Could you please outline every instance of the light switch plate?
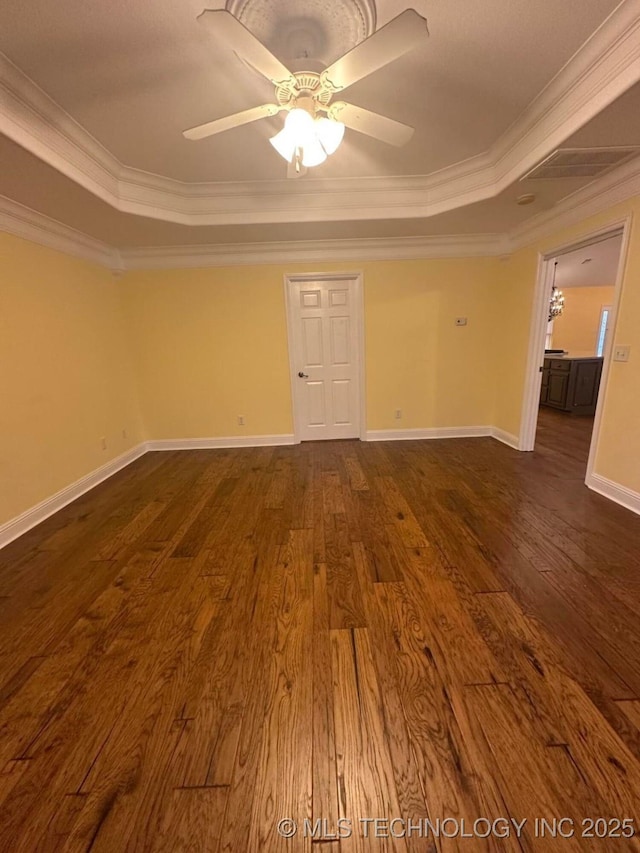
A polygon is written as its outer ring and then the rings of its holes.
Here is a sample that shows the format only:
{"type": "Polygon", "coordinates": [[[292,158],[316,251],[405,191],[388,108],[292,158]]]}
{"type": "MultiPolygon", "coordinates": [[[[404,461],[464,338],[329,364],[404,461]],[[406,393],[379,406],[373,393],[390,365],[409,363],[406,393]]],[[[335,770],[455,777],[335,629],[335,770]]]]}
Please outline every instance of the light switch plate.
{"type": "Polygon", "coordinates": [[[467,324],[467,318],[465,317],[459,317],[455,319],[455,325],[458,326],[466,326],[467,324]]]}
{"type": "Polygon", "coordinates": [[[614,361],[621,362],[628,362],[630,353],[630,346],[615,346],[614,351],[613,357],[614,361]]]}

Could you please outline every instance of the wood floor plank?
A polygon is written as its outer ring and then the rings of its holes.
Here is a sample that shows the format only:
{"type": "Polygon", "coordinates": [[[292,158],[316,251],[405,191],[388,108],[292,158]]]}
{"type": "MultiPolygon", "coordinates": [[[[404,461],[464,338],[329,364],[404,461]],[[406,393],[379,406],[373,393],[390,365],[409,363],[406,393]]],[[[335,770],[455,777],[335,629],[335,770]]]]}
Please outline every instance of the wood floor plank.
{"type": "MultiPolygon", "coordinates": [[[[376,639],[372,652],[380,690],[385,735],[392,764],[400,814],[411,815],[414,821],[427,820],[430,814],[425,795],[425,785],[420,775],[415,753],[415,746],[411,739],[402,695],[398,687],[398,674],[394,664],[399,648],[398,634],[380,604],[379,597],[386,590],[393,587],[389,584],[372,584],[367,564],[368,554],[362,543],[354,543],[354,562],[363,592],[363,601],[366,617],[372,634],[376,639]]],[[[406,842],[409,853],[432,853],[437,849],[434,840],[419,834],[408,837],[406,842]]]]}
{"type": "Polygon", "coordinates": [[[346,517],[343,513],[330,514],[324,513],[325,560],[329,601],[329,615],[331,628],[366,627],[366,622],[358,579],[353,564],[353,557],[346,517]]]}
{"type": "MultiPolygon", "coordinates": [[[[267,849],[276,853],[288,851],[291,845],[277,830],[278,821],[284,817],[291,817],[301,826],[312,817],[312,780],[313,728],[307,712],[312,702],[312,668],[308,666],[312,648],[312,628],[313,560],[312,535],[310,529],[291,530],[287,548],[283,550],[282,588],[278,611],[276,631],[267,680],[266,712],[263,720],[262,739],[253,803],[248,849],[267,849]]],[[[311,851],[311,837],[304,837],[298,849],[311,851]]]]}
{"type": "MultiPolygon", "coordinates": [[[[352,836],[341,842],[341,850],[356,851],[371,849],[359,828],[362,819],[380,816],[394,817],[401,816],[392,765],[384,732],[384,721],[380,695],[367,628],[331,630],[336,749],[340,799],[340,817],[351,821],[354,829],[352,836]]],[[[376,849],[383,851],[407,851],[405,839],[376,838],[376,849]]]]}
{"type": "Polygon", "coordinates": [[[428,549],[407,549],[409,570],[405,570],[405,583],[413,599],[428,642],[428,654],[433,655],[441,672],[445,674],[447,683],[464,684],[504,682],[506,676],[490,651],[470,616],[466,611],[452,581],[440,575],[438,559],[429,554],[428,549]]]}
{"type": "Polygon", "coordinates": [[[315,563],[313,571],[313,624],[312,647],[313,679],[312,685],[313,697],[312,724],[313,728],[312,793],[312,818],[315,825],[315,820],[326,820],[329,827],[336,827],[339,815],[338,806],[338,788],[334,720],[334,700],[332,683],[329,604],[326,564],[315,563]]]}
{"type": "Polygon", "coordinates": [[[621,701],[616,703],[638,732],[640,734],[640,700],[636,700],[632,701],[621,701]]]}
{"type": "Polygon", "coordinates": [[[370,486],[356,455],[349,455],[344,457],[344,462],[348,475],[350,488],[355,491],[368,491],[370,486]]]}

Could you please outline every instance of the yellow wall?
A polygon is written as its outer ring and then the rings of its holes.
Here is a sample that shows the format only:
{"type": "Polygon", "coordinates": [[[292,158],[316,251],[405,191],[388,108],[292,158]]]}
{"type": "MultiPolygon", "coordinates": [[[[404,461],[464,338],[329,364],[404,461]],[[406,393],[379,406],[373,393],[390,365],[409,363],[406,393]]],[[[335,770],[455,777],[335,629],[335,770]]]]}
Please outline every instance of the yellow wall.
{"type": "Polygon", "coordinates": [[[640,214],[640,197],[635,197],[577,225],[557,232],[531,246],[514,253],[503,265],[501,283],[505,299],[498,314],[501,332],[505,329],[505,340],[512,357],[503,361],[496,397],[496,426],[515,434],[519,432],[533,297],[539,253],[548,253],[563,245],[578,241],[596,230],[621,221],[631,214],[631,232],[623,279],[619,315],[613,334],[614,344],[631,346],[630,360],[626,363],[612,362],[604,403],[603,415],[595,463],[595,473],[640,493],[640,233],[638,225],[640,214]]]}
{"type": "Polygon", "coordinates": [[[502,260],[499,277],[499,297],[495,302],[495,318],[496,340],[499,346],[499,354],[495,361],[495,388],[494,425],[515,437],[519,436],[523,394],[524,390],[531,318],[538,263],[538,254],[535,248],[527,247],[502,260]]]}
{"type": "Polygon", "coordinates": [[[553,321],[552,347],[563,349],[574,356],[595,355],[601,316],[602,306],[613,304],[615,287],[613,285],[602,287],[572,287],[564,289],[564,312],[553,321]]]}
{"type": "MultiPolygon", "coordinates": [[[[292,433],[292,421],[284,287],[284,273],[309,272],[309,266],[272,266],[133,272],[124,277],[127,317],[134,348],[147,434],[150,439],[185,438],[292,433]],[[237,415],[245,416],[245,427],[237,426],[237,415]]],[[[364,275],[367,429],[386,429],[489,425],[493,416],[492,346],[494,335],[492,298],[499,263],[497,259],[454,259],[312,266],[315,272],[361,270],[364,275]],[[455,327],[456,316],[468,316],[467,327],[455,327]],[[403,420],[394,420],[395,409],[403,410],[403,420]]]]}
{"type": "Polygon", "coordinates": [[[128,273],[124,278],[127,316],[139,380],[147,437],[152,439],[213,437],[239,435],[280,434],[292,432],[286,323],[282,279],[270,268],[237,268],[128,273]],[[237,415],[245,416],[245,428],[237,426],[237,415]]]}
{"type": "Polygon", "coordinates": [[[480,258],[373,263],[362,265],[364,277],[367,390],[367,425],[370,430],[491,425],[493,421],[493,372],[495,335],[493,304],[499,260],[480,258]],[[455,327],[455,317],[467,317],[468,325],[455,327]],[[403,420],[394,420],[394,409],[403,410],[403,420]]]}
{"type": "Polygon", "coordinates": [[[125,336],[121,306],[121,286],[107,270],[6,234],[0,234],[0,511],[0,525],[141,442],[141,425],[125,336]],[[101,449],[100,438],[107,438],[107,451],[101,449]]]}

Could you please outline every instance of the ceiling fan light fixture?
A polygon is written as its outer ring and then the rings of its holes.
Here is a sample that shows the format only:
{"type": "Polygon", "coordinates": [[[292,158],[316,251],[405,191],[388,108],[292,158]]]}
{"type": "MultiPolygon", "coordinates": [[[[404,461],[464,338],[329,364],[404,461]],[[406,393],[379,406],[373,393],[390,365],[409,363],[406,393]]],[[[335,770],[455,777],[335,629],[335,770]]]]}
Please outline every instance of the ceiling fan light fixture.
{"type": "Polygon", "coordinates": [[[286,117],[283,129],[269,140],[273,146],[284,159],[292,164],[297,152],[302,166],[309,168],[319,165],[325,161],[328,155],[334,154],[343,139],[345,128],[344,124],[328,118],[314,118],[308,110],[300,108],[292,108],[286,117]]]}
{"type": "Polygon", "coordinates": [[[317,135],[326,154],[330,156],[335,153],[343,140],[345,129],[345,125],[341,122],[324,117],[316,119],[315,123],[317,135]]]}

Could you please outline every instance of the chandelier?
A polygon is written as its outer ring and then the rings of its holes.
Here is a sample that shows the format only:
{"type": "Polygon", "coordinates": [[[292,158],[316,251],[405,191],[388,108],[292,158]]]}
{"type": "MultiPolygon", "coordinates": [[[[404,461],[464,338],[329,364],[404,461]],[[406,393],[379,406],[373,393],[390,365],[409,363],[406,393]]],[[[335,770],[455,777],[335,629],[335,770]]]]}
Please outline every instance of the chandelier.
{"type": "Polygon", "coordinates": [[[548,318],[549,322],[562,314],[564,309],[564,296],[562,291],[557,288],[555,283],[558,261],[555,261],[554,266],[553,282],[549,306],[549,313],[548,318]]]}

